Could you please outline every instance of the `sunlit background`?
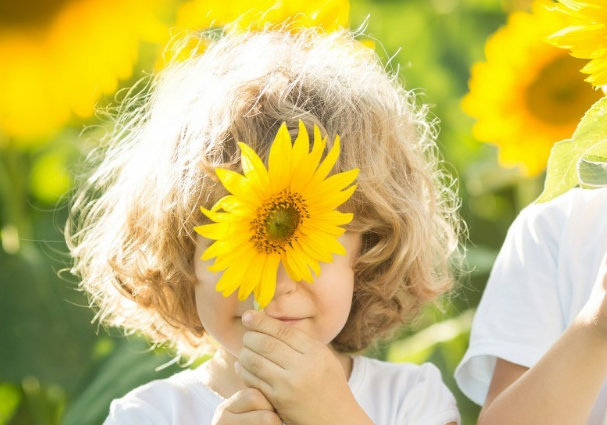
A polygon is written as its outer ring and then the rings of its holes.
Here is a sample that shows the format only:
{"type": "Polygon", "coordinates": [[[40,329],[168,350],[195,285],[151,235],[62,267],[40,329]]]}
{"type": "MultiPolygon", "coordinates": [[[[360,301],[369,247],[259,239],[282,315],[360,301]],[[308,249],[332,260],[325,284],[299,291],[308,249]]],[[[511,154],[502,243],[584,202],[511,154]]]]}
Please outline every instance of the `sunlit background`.
{"type": "MultiPolygon", "coordinates": [[[[119,102],[122,90],[163,66],[165,45],[176,31],[225,24],[255,3],[241,0],[179,0],[22,0],[0,3],[0,305],[0,425],[91,425],[103,423],[111,400],[152,379],[163,378],[179,370],[164,350],[149,351],[145,340],[98,327],[84,295],[76,290],[78,282],[69,272],[70,263],[62,233],[75,176],[83,171],[81,163],[94,145],[89,136],[108,125],[94,111],[119,102]]],[[[471,321],[493,262],[509,226],[518,212],[540,194],[550,147],[555,142],[570,137],[584,111],[600,96],[578,71],[585,62],[545,43],[542,39],[563,24],[550,17],[526,0],[351,0],[349,14],[346,1],[297,1],[287,2],[289,11],[330,5],[329,15],[356,28],[366,22],[366,34],[387,67],[398,73],[404,86],[417,92],[420,101],[433,105],[432,112],[441,122],[440,144],[448,170],[458,178],[462,206],[461,213],[469,228],[467,247],[469,274],[442,308],[429,308],[419,320],[392,341],[369,350],[368,355],[397,362],[433,362],[441,369],[444,380],[457,397],[464,425],[475,424],[479,408],[463,396],[454,383],[453,372],[466,349],[471,321]]],[[[275,4],[269,0],[256,2],[263,9],[275,4]]],[[[309,23],[322,23],[324,11],[309,23]]]]}

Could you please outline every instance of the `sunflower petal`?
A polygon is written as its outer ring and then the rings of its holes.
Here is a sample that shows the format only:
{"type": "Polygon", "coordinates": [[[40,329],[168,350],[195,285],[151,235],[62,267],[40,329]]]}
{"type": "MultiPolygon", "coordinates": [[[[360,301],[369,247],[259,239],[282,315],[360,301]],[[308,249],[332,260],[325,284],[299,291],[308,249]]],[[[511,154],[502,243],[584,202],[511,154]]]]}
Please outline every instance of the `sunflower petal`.
{"type": "MultiPolygon", "coordinates": [[[[234,290],[240,286],[249,286],[251,281],[245,279],[248,267],[254,257],[255,253],[250,250],[245,256],[241,257],[240,262],[233,264],[222,273],[224,273],[218,282],[216,288],[217,291],[222,292],[225,296],[229,296],[234,290]]],[[[249,288],[245,288],[246,291],[249,288]]]]}
{"type": "Polygon", "coordinates": [[[345,213],[335,210],[315,215],[314,218],[314,223],[326,225],[340,226],[345,225],[351,222],[353,218],[353,213],[345,213]]]}
{"type": "Polygon", "coordinates": [[[238,299],[242,301],[246,300],[255,289],[260,285],[264,269],[264,262],[262,257],[258,255],[255,255],[247,266],[243,265],[239,265],[240,268],[244,269],[245,273],[243,273],[243,279],[246,279],[247,283],[241,284],[238,294],[238,299]]]}
{"type": "Polygon", "coordinates": [[[231,224],[226,222],[221,222],[217,223],[213,223],[205,225],[195,227],[194,230],[199,234],[206,238],[215,240],[225,238],[230,232],[231,224]]]}
{"type": "Polygon", "coordinates": [[[293,244],[294,245],[294,249],[297,253],[298,256],[301,256],[306,265],[312,269],[316,276],[319,276],[321,272],[320,264],[319,264],[318,260],[313,258],[299,241],[298,241],[293,244]]]}
{"type": "Polygon", "coordinates": [[[300,119],[299,124],[299,130],[298,135],[293,145],[292,153],[292,157],[293,161],[292,168],[294,173],[297,173],[297,179],[299,179],[298,169],[301,163],[305,161],[310,149],[308,132],[304,123],[300,119]]]}
{"type": "Polygon", "coordinates": [[[238,216],[250,217],[254,210],[251,203],[243,202],[243,198],[233,195],[229,195],[220,199],[212,208],[213,211],[223,210],[232,214],[238,216]]]}
{"type": "MultiPolygon", "coordinates": [[[[348,171],[332,175],[320,183],[315,189],[315,197],[321,198],[332,195],[332,194],[340,191],[352,183],[357,177],[359,173],[359,169],[353,169],[348,171]]],[[[307,195],[304,190],[304,198],[307,195]]]]}
{"type": "Polygon", "coordinates": [[[321,262],[328,263],[332,262],[333,258],[331,252],[325,249],[320,245],[312,240],[309,240],[309,238],[303,238],[298,242],[302,248],[309,257],[321,262]]]}
{"type": "Polygon", "coordinates": [[[268,256],[265,263],[260,283],[255,289],[255,297],[260,307],[265,308],[269,303],[273,297],[275,292],[278,267],[280,263],[280,255],[276,254],[268,256]]]}
{"type": "Polygon", "coordinates": [[[289,185],[291,179],[290,172],[291,171],[292,149],[291,138],[285,123],[283,123],[280,128],[270,150],[268,166],[272,192],[275,193],[280,191],[289,185]]]}
{"type": "Polygon", "coordinates": [[[237,143],[240,148],[240,159],[242,164],[242,168],[250,188],[256,192],[260,199],[267,198],[268,194],[269,175],[263,162],[251,147],[243,143],[237,143]]]}
{"type": "Polygon", "coordinates": [[[313,184],[318,184],[325,179],[335,164],[339,156],[340,152],[340,139],[338,134],[335,139],[334,144],[322,163],[319,166],[314,175],[312,179],[313,184]]]}
{"type": "Polygon", "coordinates": [[[243,232],[237,232],[230,238],[221,239],[214,242],[205,250],[201,258],[204,260],[219,256],[229,255],[231,253],[235,252],[234,247],[247,246],[250,239],[250,234],[243,232]]]}
{"type": "Polygon", "coordinates": [[[294,252],[293,248],[287,248],[281,257],[286,270],[289,275],[295,282],[299,282],[303,280],[310,283],[313,281],[311,273],[304,261],[302,261],[302,257],[296,252],[294,252]]]}
{"type": "Polygon", "coordinates": [[[354,184],[347,189],[332,196],[321,199],[315,199],[308,202],[309,210],[311,214],[317,214],[323,212],[329,211],[334,209],[341,205],[349,199],[357,188],[357,184],[354,184]]]}

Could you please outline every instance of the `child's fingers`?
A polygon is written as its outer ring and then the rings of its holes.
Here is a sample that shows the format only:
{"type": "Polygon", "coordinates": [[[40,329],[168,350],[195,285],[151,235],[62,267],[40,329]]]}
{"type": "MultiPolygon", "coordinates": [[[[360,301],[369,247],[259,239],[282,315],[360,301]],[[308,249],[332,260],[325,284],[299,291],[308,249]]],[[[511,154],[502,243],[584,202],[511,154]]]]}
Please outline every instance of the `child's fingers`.
{"type": "Polygon", "coordinates": [[[284,369],[297,362],[301,354],[280,340],[267,334],[254,331],[247,331],[243,337],[243,346],[257,353],[284,369]]]}
{"type": "Polygon", "coordinates": [[[272,336],[282,341],[295,350],[303,354],[309,345],[309,338],[305,334],[294,327],[288,324],[257,311],[249,310],[242,315],[242,323],[249,329],[272,336]]]}
{"type": "MultiPolygon", "coordinates": [[[[271,385],[284,374],[284,369],[257,353],[243,346],[239,353],[239,363],[238,368],[243,369],[250,373],[261,380],[271,385]]],[[[256,385],[254,387],[259,388],[264,394],[268,394],[256,385]]],[[[236,372],[240,374],[238,370],[236,372]]]]}
{"type": "MultiPolygon", "coordinates": [[[[243,383],[247,386],[258,390],[268,399],[274,392],[274,388],[271,383],[261,378],[248,369],[247,367],[239,362],[235,363],[235,369],[237,374],[241,379],[243,383]]],[[[249,359],[245,362],[249,363],[249,367],[251,367],[249,359]]],[[[275,365],[275,367],[279,367],[275,365]]]]}
{"type": "Polygon", "coordinates": [[[276,425],[282,425],[282,421],[271,404],[263,394],[257,388],[249,388],[239,391],[231,397],[219,405],[215,411],[213,419],[213,425],[257,425],[261,424],[276,425]]]}
{"type": "Polygon", "coordinates": [[[260,411],[264,410],[273,412],[274,408],[261,391],[255,388],[248,388],[239,391],[231,397],[222,403],[222,408],[230,413],[239,414],[255,411],[260,411]]]}

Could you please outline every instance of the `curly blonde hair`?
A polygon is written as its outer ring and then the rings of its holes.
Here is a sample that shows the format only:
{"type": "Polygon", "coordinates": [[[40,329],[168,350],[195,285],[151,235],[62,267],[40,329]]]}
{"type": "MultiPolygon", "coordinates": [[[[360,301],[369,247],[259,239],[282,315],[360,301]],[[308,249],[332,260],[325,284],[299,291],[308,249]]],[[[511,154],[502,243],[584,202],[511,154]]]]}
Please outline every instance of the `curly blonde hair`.
{"type": "Polygon", "coordinates": [[[91,304],[98,308],[97,318],[101,323],[144,334],[154,343],[171,346],[180,357],[195,358],[210,347],[195,307],[194,253],[196,236],[192,228],[205,222],[198,206],[210,207],[226,193],[213,172],[218,167],[240,170],[239,141],[247,143],[264,159],[280,125],[285,121],[293,136],[301,119],[310,132],[316,124],[331,142],[338,133],[342,141],[342,153],[333,172],[359,168],[358,189],[341,210],[355,213],[348,230],[362,233],[363,245],[355,266],[355,285],[352,310],[346,326],[332,343],[338,351],[349,352],[363,349],[415,315],[419,308],[450,289],[454,281],[450,260],[457,251],[460,225],[453,182],[441,168],[435,142],[437,131],[426,106],[417,106],[414,92],[404,90],[393,75],[386,71],[373,51],[361,45],[348,30],[325,34],[313,29],[296,34],[283,30],[233,34],[211,41],[204,54],[195,53],[145,81],[144,88],[132,89],[112,116],[113,128],[90,158],[97,165],[76,194],[65,234],[75,263],[71,271],[81,277],[81,286],[90,296],[91,304]]]}

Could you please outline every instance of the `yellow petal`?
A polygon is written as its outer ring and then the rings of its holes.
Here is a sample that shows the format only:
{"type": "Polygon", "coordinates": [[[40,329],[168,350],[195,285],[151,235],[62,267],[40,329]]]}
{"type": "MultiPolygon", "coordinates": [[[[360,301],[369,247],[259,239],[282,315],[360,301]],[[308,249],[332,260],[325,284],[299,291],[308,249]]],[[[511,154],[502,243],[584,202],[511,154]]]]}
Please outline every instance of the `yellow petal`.
{"type": "Polygon", "coordinates": [[[340,226],[347,224],[351,222],[353,218],[353,213],[343,213],[336,210],[330,211],[314,215],[314,223],[329,225],[340,226]]]}
{"type": "Polygon", "coordinates": [[[229,296],[237,288],[242,285],[248,285],[251,281],[245,281],[245,276],[248,270],[248,267],[255,255],[255,252],[249,251],[246,255],[242,257],[241,262],[237,264],[232,264],[229,268],[224,271],[222,276],[218,282],[216,288],[217,291],[222,292],[225,296],[229,296]]]}
{"type": "Polygon", "coordinates": [[[335,164],[339,156],[340,152],[340,139],[337,134],[333,146],[327,155],[324,160],[319,166],[311,180],[311,184],[318,184],[325,179],[335,164]]]}
{"type": "Polygon", "coordinates": [[[293,173],[297,175],[295,180],[297,180],[301,177],[297,171],[301,162],[306,160],[310,149],[309,138],[307,130],[304,123],[300,119],[299,124],[299,130],[298,135],[294,143],[292,151],[292,159],[293,163],[292,165],[293,173]]]}
{"type": "Polygon", "coordinates": [[[333,258],[331,252],[325,249],[320,245],[312,242],[314,241],[307,238],[301,238],[299,241],[299,245],[310,258],[326,263],[332,262],[333,258]]]}
{"type": "Polygon", "coordinates": [[[280,128],[270,150],[268,165],[272,194],[280,191],[288,186],[291,180],[291,154],[292,148],[291,139],[285,123],[283,123],[280,128]]]}
{"type": "Polygon", "coordinates": [[[255,289],[255,297],[261,308],[266,307],[272,299],[274,295],[276,286],[277,272],[280,261],[280,255],[276,254],[271,254],[266,258],[262,276],[258,286],[255,289]]]}
{"type": "Polygon", "coordinates": [[[304,247],[302,243],[296,240],[293,244],[295,250],[299,256],[301,256],[306,265],[310,267],[314,272],[316,276],[320,276],[321,270],[320,265],[317,259],[313,258],[304,247]]]}
{"type": "Polygon", "coordinates": [[[245,246],[249,243],[250,233],[242,231],[240,232],[235,232],[232,237],[219,240],[217,240],[208,247],[203,254],[202,259],[205,260],[222,255],[226,255],[231,253],[235,251],[236,247],[245,246]]]}
{"type": "MultiPolygon", "coordinates": [[[[359,173],[359,169],[353,169],[348,171],[336,174],[329,177],[322,181],[319,186],[313,188],[315,197],[323,198],[332,194],[340,191],[352,183],[357,177],[359,173]]],[[[305,198],[308,197],[306,189],[302,193],[305,198]]],[[[305,188],[309,190],[311,188],[305,188]]]]}
{"type": "Polygon", "coordinates": [[[234,265],[246,269],[246,273],[243,276],[243,280],[247,280],[240,285],[238,295],[238,299],[242,301],[246,300],[249,296],[259,285],[261,281],[264,269],[264,257],[258,254],[253,257],[248,265],[238,263],[234,265]]]}
{"type": "Polygon", "coordinates": [[[223,222],[221,223],[214,223],[195,227],[194,230],[199,234],[207,238],[217,240],[226,237],[230,232],[231,224],[223,222]]]}
{"type": "Polygon", "coordinates": [[[310,220],[305,225],[302,225],[301,232],[304,234],[310,234],[323,233],[327,235],[327,236],[331,236],[336,238],[340,236],[345,233],[346,229],[339,227],[335,225],[310,220]]]}
{"type": "Polygon", "coordinates": [[[257,192],[261,199],[268,197],[269,174],[260,158],[251,147],[243,143],[238,143],[241,150],[241,161],[244,173],[251,188],[257,192]]]}
{"type": "Polygon", "coordinates": [[[302,281],[303,280],[311,283],[313,280],[311,273],[309,269],[303,260],[303,256],[298,255],[301,254],[290,247],[282,254],[281,258],[287,272],[292,279],[296,282],[302,281]]]}
{"type": "MultiPolygon", "coordinates": [[[[234,264],[242,265],[242,258],[251,255],[257,250],[249,244],[242,244],[242,245],[233,247],[231,251],[223,255],[217,257],[213,265],[208,267],[209,271],[216,272],[224,270],[228,268],[234,264]]],[[[205,255],[203,253],[203,259],[207,259],[205,255]]]]}
{"type": "Polygon", "coordinates": [[[345,249],[341,243],[334,237],[329,236],[322,233],[315,233],[313,238],[308,238],[307,241],[314,250],[318,252],[324,251],[341,255],[345,255],[346,253],[345,249]]]}
{"type": "Polygon", "coordinates": [[[234,217],[233,215],[229,213],[219,212],[211,210],[208,210],[203,207],[201,207],[201,212],[205,215],[212,220],[216,222],[232,222],[234,221],[234,217]]]}
{"type": "Polygon", "coordinates": [[[253,204],[244,201],[242,197],[231,195],[229,195],[222,198],[212,207],[213,211],[223,210],[232,214],[239,217],[251,217],[254,213],[254,208],[253,204]]]}
{"type": "Polygon", "coordinates": [[[308,205],[310,214],[320,214],[320,213],[333,210],[339,206],[349,199],[357,188],[357,184],[354,185],[343,191],[329,197],[324,198],[312,199],[308,200],[308,205]]]}
{"type": "Polygon", "coordinates": [[[255,189],[259,186],[253,186],[251,181],[247,179],[239,173],[229,170],[219,168],[215,170],[219,179],[225,188],[231,193],[249,204],[256,205],[261,202],[260,191],[255,189]]]}

